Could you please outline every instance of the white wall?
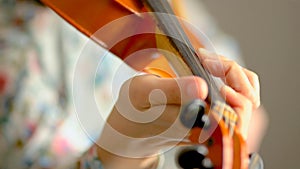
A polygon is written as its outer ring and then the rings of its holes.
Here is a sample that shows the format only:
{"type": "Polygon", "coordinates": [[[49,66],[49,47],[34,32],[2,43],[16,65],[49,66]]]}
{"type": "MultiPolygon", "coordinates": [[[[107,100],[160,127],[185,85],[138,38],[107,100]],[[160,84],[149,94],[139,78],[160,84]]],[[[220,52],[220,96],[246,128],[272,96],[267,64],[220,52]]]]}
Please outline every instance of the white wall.
{"type": "Polygon", "coordinates": [[[260,75],[262,95],[262,101],[269,113],[270,123],[268,131],[261,148],[261,152],[267,169],[293,169],[300,168],[300,94],[299,90],[300,86],[300,56],[299,52],[300,44],[300,0],[227,0],[223,1],[217,0],[201,0],[218,22],[220,27],[227,33],[235,37],[238,41],[242,49],[242,53],[249,68],[254,70],[260,75]]]}

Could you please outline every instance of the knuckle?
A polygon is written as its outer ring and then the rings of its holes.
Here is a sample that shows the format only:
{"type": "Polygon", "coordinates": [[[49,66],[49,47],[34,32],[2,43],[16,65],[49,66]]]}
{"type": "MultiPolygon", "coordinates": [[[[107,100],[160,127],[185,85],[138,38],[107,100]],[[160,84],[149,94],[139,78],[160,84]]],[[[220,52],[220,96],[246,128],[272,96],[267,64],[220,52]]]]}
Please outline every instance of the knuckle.
{"type": "Polygon", "coordinates": [[[243,92],[246,97],[252,100],[255,100],[256,96],[256,91],[255,93],[254,89],[249,86],[248,85],[247,90],[246,88],[243,92]]]}
{"type": "Polygon", "coordinates": [[[234,73],[239,73],[240,75],[241,71],[241,66],[236,62],[232,60],[227,60],[229,61],[226,61],[228,65],[228,70],[226,71],[236,72],[234,73]]]}
{"type": "MultiPolygon", "coordinates": [[[[246,99],[245,99],[243,104],[244,106],[244,111],[245,109],[247,113],[250,109],[251,110],[253,106],[253,104],[250,100],[246,99]],[[248,110],[248,111],[247,111],[247,110],[248,110]]],[[[250,111],[250,112],[251,112],[252,111],[250,111]]]]}
{"type": "Polygon", "coordinates": [[[236,62],[232,60],[228,60],[229,65],[232,67],[239,67],[239,64],[236,62]]]}
{"type": "Polygon", "coordinates": [[[122,86],[119,95],[119,100],[122,101],[122,99],[125,103],[124,99],[129,99],[130,103],[136,108],[143,108],[149,106],[148,101],[149,93],[150,93],[149,89],[151,88],[149,82],[151,83],[151,80],[147,80],[147,77],[143,76],[137,76],[127,80],[122,86]]]}
{"type": "Polygon", "coordinates": [[[249,89],[249,91],[248,89],[244,95],[250,100],[248,100],[252,105],[252,107],[257,108],[260,104],[260,98],[256,91],[254,90],[256,89],[249,89]]]}
{"type": "Polygon", "coordinates": [[[256,109],[260,106],[261,102],[259,98],[256,98],[255,102],[254,100],[253,108],[256,109]]]}
{"type": "Polygon", "coordinates": [[[259,81],[259,77],[255,72],[251,71],[250,70],[250,75],[253,80],[253,81],[258,82],[259,81]]]}
{"type": "Polygon", "coordinates": [[[231,60],[227,57],[223,55],[218,55],[219,59],[225,61],[229,61],[231,60]]]}

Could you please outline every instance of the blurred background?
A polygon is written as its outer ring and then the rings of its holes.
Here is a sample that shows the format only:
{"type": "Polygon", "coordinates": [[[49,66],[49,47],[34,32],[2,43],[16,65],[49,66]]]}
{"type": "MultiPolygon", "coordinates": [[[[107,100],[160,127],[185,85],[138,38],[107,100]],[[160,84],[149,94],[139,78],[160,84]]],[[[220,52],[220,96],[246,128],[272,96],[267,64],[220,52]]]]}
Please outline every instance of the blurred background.
{"type": "Polygon", "coordinates": [[[225,32],[235,38],[240,47],[242,55],[248,68],[257,72],[260,76],[262,102],[268,112],[269,120],[269,127],[262,145],[260,154],[263,156],[266,169],[295,169],[300,167],[299,161],[300,159],[300,122],[297,122],[300,118],[299,90],[300,84],[299,76],[300,68],[300,55],[298,50],[300,43],[300,22],[299,18],[300,14],[300,0],[275,0],[253,1],[228,0],[224,1],[214,0],[202,0],[208,11],[217,22],[218,26],[225,32]]]}

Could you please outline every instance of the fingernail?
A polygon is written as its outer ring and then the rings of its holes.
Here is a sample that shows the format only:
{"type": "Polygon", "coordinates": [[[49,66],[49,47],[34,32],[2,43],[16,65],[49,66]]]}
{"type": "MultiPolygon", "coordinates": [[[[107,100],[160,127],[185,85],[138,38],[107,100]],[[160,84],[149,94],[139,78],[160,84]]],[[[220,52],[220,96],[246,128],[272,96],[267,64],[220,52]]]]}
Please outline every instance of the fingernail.
{"type": "Polygon", "coordinates": [[[187,86],[187,95],[192,98],[195,98],[197,95],[197,87],[195,83],[189,83],[187,86]]]}
{"type": "Polygon", "coordinates": [[[211,52],[203,48],[199,48],[199,50],[198,50],[201,56],[205,58],[208,57],[210,57],[211,53],[211,52]]]}

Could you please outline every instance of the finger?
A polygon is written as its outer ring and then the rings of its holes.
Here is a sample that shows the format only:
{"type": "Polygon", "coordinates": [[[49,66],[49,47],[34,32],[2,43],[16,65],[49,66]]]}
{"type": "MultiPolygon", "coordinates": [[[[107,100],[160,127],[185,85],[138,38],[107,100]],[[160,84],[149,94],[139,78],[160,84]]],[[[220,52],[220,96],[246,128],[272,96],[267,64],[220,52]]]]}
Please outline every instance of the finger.
{"type": "Polygon", "coordinates": [[[254,108],[258,108],[260,105],[260,88],[259,79],[257,74],[249,70],[244,68],[245,69],[243,69],[246,75],[254,90],[255,94],[254,93],[255,99],[254,97],[253,102],[254,108]]]}
{"type": "Polygon", "coordinates": [[[252,105],[250,101],[244,96],[239,93],[238,93],[228,86],[223,86],[221,89],[221,93],[226,100],[227,103],[234,109],[238,116],[238,122],[237,126],[241,133],[245,140],[247,138],[250,121],[252,113],[252,105]]]}
{"type": "MultiPolygon", "coordinates": [[[[164,111],[161,116],[154,121],[147,123],[137,123],[127,119],[127,118],[119,113],[117,109],[113,109],[113,110],[108,119],[108,122],[103,129],[102,136],[108,135],[112,136],[113,140],[109,139],[106,137],[100,137],[99,142],[100,144],[108,147],[111,151],[115,152],[119,152],[120,150],[127,151],[132,147],[134,151],[128,153],[133,153],[133,155],[140,154],[151,154],[156,152],[161,149],[175,146],[179,144],[189,144],[190,142],[188,139],[189,129],[184,127],[178,119],[178,115],[181,109],[180,105],[169,105],[165,107],[164,111]],[[115,142],[115,140],[122,140],[122,145],[116,144],[111,144],[111,142],[115,142]],[[134,145],[134,147],[130,146],[130,145],[134,145]],[[135,148],[140,147],[137,149],[135,148]]],[[[154,106],[157,107],[162,107],[160,106],[154,106]]]]}
{"type": "Polygon", "coordinates": [[[203,48],[199,48],[197,52],[198,56],[201,60],[208,59],[214,59],[218,60],[220,56],[217,54],[213,52],[211,52],[203,48]]]}
{"type": "Polygon", "coordinates": [[[181,107],[180,105],[169,105],[165,106],[154,106],[150,108],[148,113],[143,115],[151,114],[155,114],[157,109],[161,109],[163,111],[159,117],[152,121],[148,123],[140,123],[136,121],[134,123],[131,118],[119,112],[118,113],[118,109],[114,108],[111,114],[108,119],[108,123],[117,131],[129,137],[138,138],[160,137],[170,141],[179,141],[186,137],[189,131],[189,129],[183,126],[180,121],[178,117],[181,107]]]}
{"type": "Polygon", "coordinates": [[[251,90],[252,86],[242,67],[237,64],[237,63],[233,61],[227,60],[220,62],[215,60],[205,59],[203,62],[204,67],[214,76],[222,78],[227,85],[231,87],[238,92],[248,95],[249,90],[252,92],[251,90]]]}
{"type": "Polygon", "coordinates": [[[257,77],[255,77],[254,73],[250,73],[250,71],[245,71],[246,69],[241,67],[235,62],[226,58],[221,56],[216,58],[210,59],[213,58],[209,55],[213,55],[213,54],[202,49],[201,51],[200,49],[200,55],[204,58],[205,58],[202,62],[203,66],[214,76],[219,77],[229,86],[238,92],[244,95],[252,101],[254,106],[257,107],[258,104],[259,106],[259,96],[257,93],[257,89],[259,85],[259,81],[258,81],[257,77]]]}
{"type": "MultiPolygon", "coordinates": [[[[259,79],[257,75],[257,74],[252,71],[248,70],[249,69],[243,68],[241,67],[248,78],[248,79],[252,86],[259,95],[260,89],[259,79]]],[[[202,48],[198,50],[202,52],[201,53],[205,53],[205,55],[203,54],[205,59],[209,59],[214,60],[219,62],[220,66],[222,66],[220,62],[229,61],[231,60],[221,55],[218,55],[214,53],[210,53],[210,52],[202,48]]],[[[219,75],[222,76],[222,74],[219,75]]]]}
{"type": "Polygon", "coordinates": [[[192,99],[197,98],[204,100],[207,96],[208,92],[207,84],[202,78],[193,76],[180,78],[160,78],[156,76],[152,75],[143,75],[141,76],[137,76],[130,80],[124,85],[122,93],[129,93],[130,99],[133,104],[134,105],[141,108],[148,108],[154,105],[177,104],[181,104],[186,102],[192,99]],[[129,92],[123,92],[126,87],[129,92]]]}
{"type": "Polygon", "coordinates": [[[208,51],[208,50],[203,48],[199,48],[197,52],[199,58],[203,60],[206,59],[210,59],[221,60],[225,61],[226,60],[230,60],[230,59],[222,55],[220,55],[214,52],[208,51]]]}

